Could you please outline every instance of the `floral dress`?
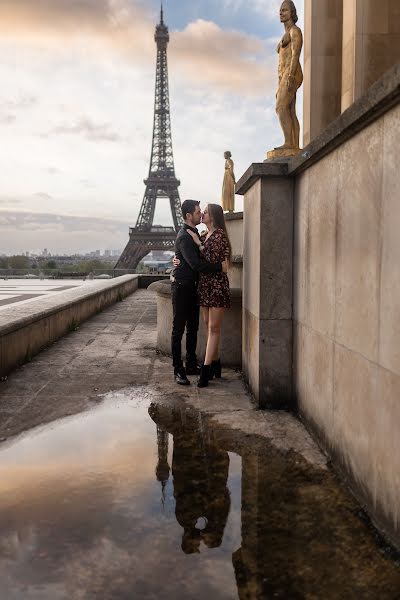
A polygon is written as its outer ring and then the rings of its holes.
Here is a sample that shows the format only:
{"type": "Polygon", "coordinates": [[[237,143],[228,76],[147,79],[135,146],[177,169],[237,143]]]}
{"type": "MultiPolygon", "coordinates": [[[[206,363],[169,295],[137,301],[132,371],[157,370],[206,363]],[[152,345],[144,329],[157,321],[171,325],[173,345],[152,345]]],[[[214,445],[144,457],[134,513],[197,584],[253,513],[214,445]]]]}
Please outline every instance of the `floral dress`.
{"type": "MultiPolygon", "coordinates": [[[[230,308],[231,304],[230,299],[229,281],[226,273],[219,272],[211,274],[200,273],[198,288],[199,302],[200,306],[218,308],[230,308]]],[[[222,263],[229,255],[229,244],[225,232],[221,229],[216,229],[204,243],[204,249],[202,255],[204,259],[211,263],[222,263]]]]}

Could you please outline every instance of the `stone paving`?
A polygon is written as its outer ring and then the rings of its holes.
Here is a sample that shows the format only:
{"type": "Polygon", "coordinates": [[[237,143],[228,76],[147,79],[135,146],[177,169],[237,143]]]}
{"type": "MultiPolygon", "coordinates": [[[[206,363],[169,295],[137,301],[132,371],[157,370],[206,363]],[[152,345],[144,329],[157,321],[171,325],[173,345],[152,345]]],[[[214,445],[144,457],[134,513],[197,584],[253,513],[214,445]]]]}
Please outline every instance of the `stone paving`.
{"type": "MultiPolygon", "coordinates": [[[[193,477],[197,477],[199,456],[203,461],[202,444],[210,444],[241,457],[242,469],[239,487],[243,501],[231,518],[241,520],[242,549],[233,555],[240,597],[255,598],[273,597],[258,591],[270,587],[283,591],[272,595],[282,598],[356,598],[397,600],[400,587],[399,557],[369,524],[368,519],[347,489],[328,466],[326,458],[295,416],[285,412],[256,410],[238,371],[225,370],[223,379],[199,391],[194,377],[190,388],[178,387],[173,380],[171,360],[156,352],[156,302],[153,292],[141,290],[101,313],[39,355],[0,384],[0,448],[6,452],[15,448],[17,458],[11,460],[11,474],[22,466],[17,444],[36,443],[53,432],[55,441],[54,452],[66,453],[68,445],[58,448],[57,430],[71,426],[71,419],[52,424],[50,428],[40,426],[74,414],[79,416],[74,423],[97,418],[100,438],[97,446],[106,480],[116,476],[124,452],[129,454],[129,469],[121,478],[130,478],[139,469],[135,461],[154,459],[154,430],[151,434],[151,450],[146,436],[141,405],[151,405],[152,418],[164,431],[174,430],[173,480],[179,492],[179,475],[186,474],[188,481],[182,497],[190,514],[193,477]],[[117,421],[132,405],[142,430],[126,422],[127,431],[111,424],[108,441],[103,439],[101,412],[117,421]],[[119,447],[125,448],[109,474],[102,451],[119,447]],[[130,455],[130,443],[139,440],[135,455],[130,455]],[[15,440],[9,439],[35,427],[39,428],[15,440]],[[285,593],[288,585],[295,594],[285,593]],[[199,429],[190,430],[194,421],[199,429]]],[[[137,549],[129,547],[127,568],[118,577],[106,576],[108,565],[104,565],[102,598],[127,598],[126,591],[135,588],[128,576],[135,571],[132,560],[137,549]],[[124,591],[116,595],[114,588],[119,585],[124,591]],[[107,585],[114,591],[106,594],[107,585]]],[[[66,529],[81,532],[98,512],[88,509],[86,495],[85,500],[66,529]],[[75,521],[82,512],[82,524],[75,521]]],[[[149,513],[138,529],[150,537],[149,548],[140,559],[141,568],[153,555],[155,541],[151,524],[154,515],[149,513]]],[[[64,524],[64,508],[48,489],[36,508],[41,510],[52,497],[59,517],[64,524]]],[[[91,582],[100,579],[82,566],[83,558],[77,558],[74,580],[78,572],[91,582]]],[[[198,571],[185,562],[179,582],[190,582],[198,571]]],[[[20,517],[5,513],[3,527],[8,532],[10,523],[22,531],[20,517]]],[[[76,445],[94,444],[90,427],[86,434],[76,439],[76,445]]],[[[59,552],[49,545],[39,556],[55,560],[59,552]]],[[[33,463],[46,471],[48,446],[43,449],[46,460],[33,463]]],[[[92,494],[102,507],[104,488],[92,494]]],[[[26,503],[27,519],[35,519],[28,499],[26,503]]],[[[73,484],[75,477],[68,474],[63,484],[73,484]]],[[[42,488],[42,482],[33,486],[34,497],[42,488]]],[[[166,598],[187,597],[173,591],[166,598]]],[[[131,509],[131,499],[127,506],[127,514],[138,517],[131,509]]],[[[100,597],[69,594],[68,598],[100,597]]],[[[104,518],[111,524],[113,516],[106,512],[104,518]]],[[[156,529],[161,531],[165,520],[163,516],[156,529]]],[[[154,480],[154,467],[151,463],[150,476],[154,480]]],[[[20,584],[17,576],[10,589],[20,584]]],[[[153,572],[148,581],[158,581],[153,572]]],[[[81,459],[93,455],[86,450],[81,459]]],[[[11,526],[13,540],[18,538],[11,526]]],[[[18,511],[19,503],[10,505],[18,511]]],[[[100,564],[96,553],[94,565],[100,564]]],[[[137,489],[136,479],[130,484],[137,489]]],[[[22,574],[26,566],[19,564],[22,574]]],[[[229,564],[233,554],[228,551],[229,564]]]]}
{"type": "Polygon", "coordinates": [[[196,378],[192,378],[192,385],[189,389],[176,386],[172,376],[171,360],[156,352],[156,301],[154,293],[147,290],[141,290],[83,324],[78,329],[56,343],[33,359],[30,363],[13,372],[6,381],[0,382],[0,439],[4,440],[33,427],[89,409],[101,402],[104,394],[132,386],[145,386],[161,399],[182,399],[189,407],[200,409],[222,425],[239,429],[246,434],[255,434],[272,439],[277,447],[284,449],[293,448],[314,464],[324,468],[326,459],[298,420],[290,414],[277,412],[265,413],[256,410],[238,372],[226,370],[221,381],[212,383],[208,388],[199,390],[196,385],[196,378]]]}

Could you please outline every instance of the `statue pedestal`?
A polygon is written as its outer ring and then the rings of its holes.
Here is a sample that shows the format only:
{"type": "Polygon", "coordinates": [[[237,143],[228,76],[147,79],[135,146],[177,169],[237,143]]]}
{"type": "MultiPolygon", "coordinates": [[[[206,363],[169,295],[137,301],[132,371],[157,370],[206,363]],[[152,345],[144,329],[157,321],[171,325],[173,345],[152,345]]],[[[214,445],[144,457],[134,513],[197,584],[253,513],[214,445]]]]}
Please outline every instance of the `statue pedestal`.
{"type": "Polygon", "coordinates": [[[279,149],[280,148],[267,152],[267,160],[280,159],[284,159],[293,157],[298,155],[301,151],[301,149],[297,149],[293,148],[293,149],[288,148],[284,149],[283,148],[279,149]]]}
{"type": "Polygon", "coordinates": [[[242,365],[244,376],[260,408],[285,408],[291,405],[293,400],[292,379],[292,364],[293,330],[292,317],[293,295],[293,211],[294,179],[288,175],[287,162],[253,163],[237,185],[236,193],[244,195],[244,223],[243,274],[243,318],[242,365]]]}

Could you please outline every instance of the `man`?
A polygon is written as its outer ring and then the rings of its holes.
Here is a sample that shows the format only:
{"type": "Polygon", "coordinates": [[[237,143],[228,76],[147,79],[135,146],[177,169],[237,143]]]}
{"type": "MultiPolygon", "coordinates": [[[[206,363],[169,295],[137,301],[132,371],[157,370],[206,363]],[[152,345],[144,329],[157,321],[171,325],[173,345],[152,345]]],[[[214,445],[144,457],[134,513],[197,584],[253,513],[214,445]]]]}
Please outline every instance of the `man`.
{"type": "Polygon", "coordinates": [[[187,232],[189,229],[199,235],[196,226],[200,224],[201,218],[200,202],[193,200],[185,200],[182,205],[182,213],[184,221],[183,227],[178,233],[175,246],[175,255],[180,261],[179,266],[174,269],[172,280],[173,326],[172,337],[172,351],[175,380],[179,385],[191,385],[186,375],[197,375],[200,371],[197,360],[196,351],[199,322],[199,308],[197,294],[198,273],[214,273],[228,270],[226,263],[211,264],[201,258],[199,248],[187,232]],[[186,326],[186,371],[181,356],[181,343],[186,326]]]}

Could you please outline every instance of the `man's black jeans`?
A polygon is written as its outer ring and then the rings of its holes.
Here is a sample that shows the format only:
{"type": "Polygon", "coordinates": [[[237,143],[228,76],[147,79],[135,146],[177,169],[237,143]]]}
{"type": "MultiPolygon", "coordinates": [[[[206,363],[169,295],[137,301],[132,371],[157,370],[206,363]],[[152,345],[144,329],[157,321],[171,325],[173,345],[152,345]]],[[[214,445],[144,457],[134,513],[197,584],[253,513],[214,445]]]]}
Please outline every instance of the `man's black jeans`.
{"type": "Polygon", "coordinates": [[[173,325],[172,336],[172,348],[173,364],[175,373],[183,367],[181,355],[181,349],[182,339],[186,326],[186,365],[190,367],[197,367],[197,358],[196,353],[197,339],[199,324],[199,309],[197,291],[197,284],[192,281],[181,281],[172,282],[173,325]]]}

